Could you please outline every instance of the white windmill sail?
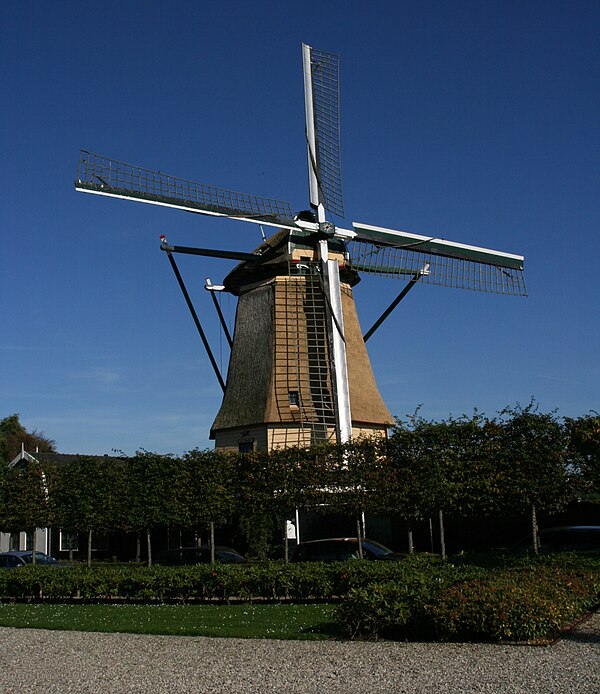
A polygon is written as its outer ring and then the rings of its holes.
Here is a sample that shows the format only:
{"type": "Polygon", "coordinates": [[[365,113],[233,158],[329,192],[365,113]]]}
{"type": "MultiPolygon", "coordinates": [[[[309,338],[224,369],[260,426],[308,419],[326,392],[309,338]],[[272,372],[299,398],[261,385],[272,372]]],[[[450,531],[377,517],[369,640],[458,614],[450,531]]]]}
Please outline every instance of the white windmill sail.
{"type": "Polygon", "coordinates": [[[297,228],[293,220],[294,215],[288,202],[227,190],[177,177],[89,152],[81,149],[75,187],[77,191],[165,206],[205,215],[234,218],[260,224],[292,229],[297,228]]]}
{"type": "Polygon", "coordinates": [[[330,359],[338,441],[344,444],[352,437],[352,424],[342,303],[338,261],[328,259],[328,237],[332,236],[333,227],[326,218],[326,211],[343,214],[339,149],[339,57],[316,50],[303,43],[302,47],[304,76],[304,88],[310,200],[321,237],[319,241],[319,255],[321,260],[324,289],[327,299],[327,315],[330,359]]]}
{"type": "Polygon", "coordinates": [[[411,277],[425,265],[429,266],[428,272],[422,275],[421,282],[445,286],[526,297],[527,293],[524,276],[524,256],[451,241],[436,237],[426,236],[359,223],[353,223],[354,235],[348,246],[354,268],[358,271],[389,277],[411,277]]]}

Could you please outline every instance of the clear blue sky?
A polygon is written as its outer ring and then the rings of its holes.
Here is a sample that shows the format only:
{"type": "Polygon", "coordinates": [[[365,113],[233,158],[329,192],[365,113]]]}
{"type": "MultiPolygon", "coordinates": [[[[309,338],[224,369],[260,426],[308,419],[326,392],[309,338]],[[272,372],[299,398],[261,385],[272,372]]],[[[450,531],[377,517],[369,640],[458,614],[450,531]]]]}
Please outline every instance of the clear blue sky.
{"type": "MultiPolygon", "coordinates": [[[[525,255],[529,298],[523,299],[427,286],[415,288],[369,343],[373,367],[388,409],[400,418],[422,404],[421,414],[435,419],[479,410],[491,416],[505,406],[536,398],[544,412],[557,408],[560,416],[577,416],[600,407],[599,323],[600,187],[600,3],[582,1],[312,2],[23,2],[0,2],[1,109],[0,218],[3,240],[1,253],[0,418],[17,411],[26,427],[43,431],[64,452],[109,454],[112,449],[175,452],[211,446],[207,433],[220,404],[220,392],[158,239],[162,232],[175,244],[250,250],[260,242],[259,230],[251,225],[74,192],[73,182],[80,148],[212,185],[287,200],[298,210],[308,207],[300,42],[342,56],[342,156],[346,219],[422,233],[525,255]]],[[[224,369],[227,357],[203,283],[206,276],[219,283],[231,266],[226,262],[178,256],[178,262],[224,369]]],[[[364,330],[401,288],[401,281],[364,278],[355,293],[364,330]]],[[[235,300],[223,297],[223,307],[232,320],[235,300]]]]}

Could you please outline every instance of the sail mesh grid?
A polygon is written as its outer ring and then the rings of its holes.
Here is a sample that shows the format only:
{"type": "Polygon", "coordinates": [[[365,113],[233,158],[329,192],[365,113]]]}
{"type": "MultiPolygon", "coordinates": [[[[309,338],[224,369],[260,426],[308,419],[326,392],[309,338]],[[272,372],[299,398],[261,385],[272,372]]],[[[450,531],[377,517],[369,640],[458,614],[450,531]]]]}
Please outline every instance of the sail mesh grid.
{"type": "MultiPolygon", "coordinates": [[[[295,422],[290,422],[286,430],[285,446],[307,446],[335,437],[335,414],[332,396],[325,302],[320,277],[317,271],[318,263],[304,263],[306,274],[298,274],[298,267],[290,262],[289,275],[285,284],[285,311],[283,344],[276,344],[276,379],[281,380],[284,372],[286,385],[285,400],[291,390],[298,393],[298,416],[295,422]]],[[[281,390],[277,382],[276,389],[281,390]]]]}
{"type": "Polygon", "coordinates": [[[288,202],[226,190],[176,177],[122,162],[82,150],[79,159],[76,187],[103,193],[133,197],[144,200],[194,208],[231,216],[255,217],[289,224],[294,215],[288,202]]]}
{"type": "Polygon", "coordinates": [[[344,216],[341,169],[340,148],[339,82],[339,56],[311,48],[311,71],[312,77],[315,127],[317,139],[317,164],[319,179],[319,185],[322,191],[326,209],[340,217],[344,216]]]}
{"type": "Polygon", "coordinates": [[[377,246],[372,243],[359,240],[347,244],[353,268],[358,271],[387,277],[410,278],[421,272],[420,282],[447,287],[459,288],[485,292],[519,296],[527,296],[527,292],[523,269],[503,267],[466,259],[448,257],[410,249],[387,246],[377,246]],[[427,271],[422,271],[429,264],[427,271]]]}

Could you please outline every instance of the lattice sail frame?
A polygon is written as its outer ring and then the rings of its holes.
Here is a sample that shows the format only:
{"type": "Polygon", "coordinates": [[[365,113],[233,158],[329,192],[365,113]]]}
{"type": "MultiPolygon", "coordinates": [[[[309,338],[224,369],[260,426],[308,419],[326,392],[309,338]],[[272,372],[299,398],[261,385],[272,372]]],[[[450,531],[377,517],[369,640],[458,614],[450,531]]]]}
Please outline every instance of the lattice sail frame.
{"type": "Polygon", "coordinates": [[[378,246],[372,242],[361,240],[352,240],[347,245],[353,268],[360,272],[403,279],[409,279],[419,274],[421,282],[434,285],[508,295],[527,296],[523,267],[507,267],[464,258],[446,256],[402,247],[378,246]]]}
{"type": "Polygon", "coordinates": [[[317,170],[325,207],[328,211],[340,217],[344,217],[344,205],[343,201],[340,147],[340,127],[339,56],[318,50],[311,47],[310,54],[314,111],[314,122],[316,134],[317,154],[317,170]]]}
{"type": "Polygon", "coordinates": [[[196,213],[235,218],[275,226],[294,228],[293,215],[289,202],[222,189],[176,177],[92,153],[81,149],[79,158],[78,171],[75,187],[80,191],[134,200],[166,206],[179,208],[196,213]]]}

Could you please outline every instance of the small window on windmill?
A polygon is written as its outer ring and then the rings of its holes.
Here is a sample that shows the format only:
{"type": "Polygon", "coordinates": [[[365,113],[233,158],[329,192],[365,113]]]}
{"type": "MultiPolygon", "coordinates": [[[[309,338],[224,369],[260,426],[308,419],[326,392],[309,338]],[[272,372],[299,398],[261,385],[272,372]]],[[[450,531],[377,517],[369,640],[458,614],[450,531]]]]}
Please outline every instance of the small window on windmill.
{"type": "Polygon", "coordinates": [[[288,394],[289,402],[290,406],[292,406],[299,407],[300,403],[299,391],[289,391],[288,394]]]}

